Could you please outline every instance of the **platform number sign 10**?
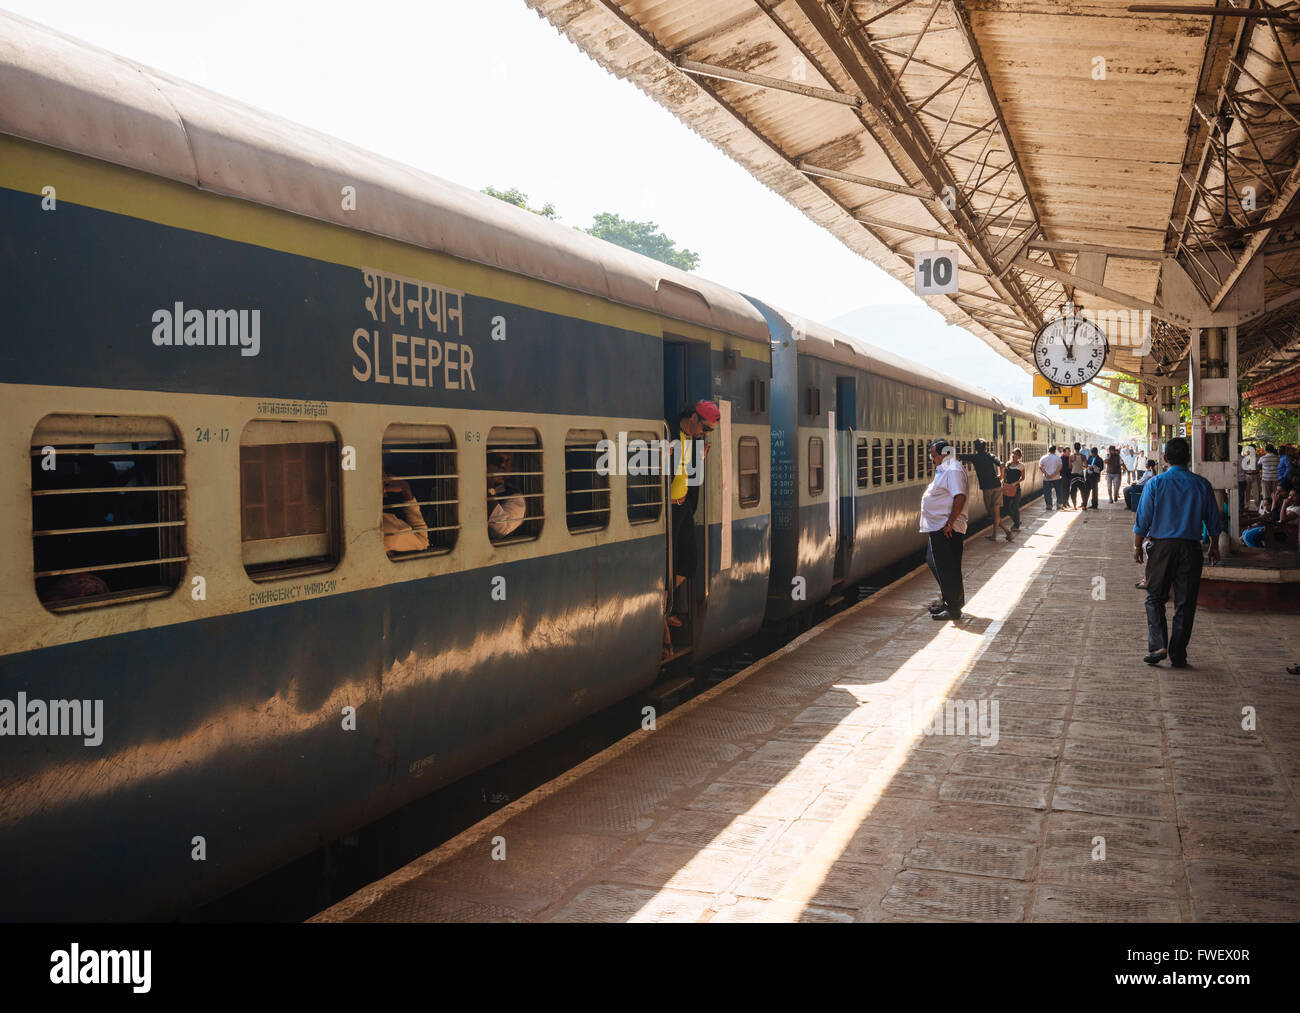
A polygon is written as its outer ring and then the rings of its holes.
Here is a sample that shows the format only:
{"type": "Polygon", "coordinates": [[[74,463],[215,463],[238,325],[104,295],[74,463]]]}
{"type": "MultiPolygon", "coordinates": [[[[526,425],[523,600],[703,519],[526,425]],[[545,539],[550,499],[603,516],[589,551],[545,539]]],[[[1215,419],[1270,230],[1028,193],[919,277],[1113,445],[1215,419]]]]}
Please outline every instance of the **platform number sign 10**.
{"type": "Polygon", "coordinates": [[[953,294],[958,292],[958,253],[954,250],[932,250],[915,253],[915,261],[914,290],[917,295],[953,294]]]}

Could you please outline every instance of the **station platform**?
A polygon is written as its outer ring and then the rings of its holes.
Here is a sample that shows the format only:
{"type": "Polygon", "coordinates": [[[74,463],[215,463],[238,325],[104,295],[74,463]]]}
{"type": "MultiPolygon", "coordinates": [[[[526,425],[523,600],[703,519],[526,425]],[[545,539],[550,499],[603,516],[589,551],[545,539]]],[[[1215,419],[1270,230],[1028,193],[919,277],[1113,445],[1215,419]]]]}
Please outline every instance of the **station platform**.
{"type": "Polygon", "coordinates": [[[1300,918],[1300,680],[1284,670],[1300,659],[1300,615],[1199,610],[1185,670],[1146,666],[1141,568],[1132,562],[1130,511],[1103,502],[1099,511],[1046,513],[1036,500],[1024,508],[1024,528],[1012,544],[968,536],[965,559],[968,617],[961,625],[932,621],[925,610],[936,589],[924,566],[641,730],[400,870],[317,915],[311,921],[1293,921],[1300,918]]]}

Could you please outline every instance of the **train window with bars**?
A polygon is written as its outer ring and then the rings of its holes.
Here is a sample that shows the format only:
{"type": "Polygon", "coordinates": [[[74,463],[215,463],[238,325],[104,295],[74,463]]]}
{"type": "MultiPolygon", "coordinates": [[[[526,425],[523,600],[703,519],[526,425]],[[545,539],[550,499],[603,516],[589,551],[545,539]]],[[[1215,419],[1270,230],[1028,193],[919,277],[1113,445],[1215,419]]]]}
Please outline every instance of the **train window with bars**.
{"type": "Polygon", "coordinates": [[[916,479],[916,469],[915,442],[910,439],[906,441],[907,465],[907,477],[909,481],[916,479]]]}
{"type": "Polygon", "coordinates": [[[457,448],[449,428],[445,426],[393,424],[385,431],[382,443],[382,532],[384,546],[390,559],[400,560],[450,552],[456,543],[459,529],[457,448]]]}
{"type": "Polygon", "coordinates": [[[184,453],[177,432],[168,420],[152,417],[74,414],[53,414],[42,419],[33,433],[31,444],[32,522],[35,590],[41,603],[50,611],[63,612],[169,595],[179,584],[186,564],[184,453]]]}
{"type": "Polygon", "coordinates": [[[543,450],[539,434],[534,429],[518,427],[494,427],[489,433],[486,447],[487,469],[490,488],[487,494],[487,522],[489,537],[494,545],[510,544],[538,539],[544,522],[543,477],[543,450]]]}
{"type": "Polygon", "coordinates": [[[565,463],[566,523],[571,534],[601,530],[608,527],[610,514],[610,488],[608,455],[600,446],[606,435],[598,430],[569,430],[566,436],[565,463]],[[603,457],[604,463],[597,467],[603,457]]]}
{"type": "Polygon", "coordinates": [[[759,504],[761,497],[759,441],[753,436],[744,436],[739,439],[737,457],[739,502],[741,507],[751,507],[759,504]]]}
{"type": "Polygon", "coordinates": [[[859,437],[856,441],[855,469],[856,473],[856,488],[868,488],[871,474],[871,464],[868,441],[865,437],[859,437]]]}
{"type": "Polygon", "coordinates": [[[896,459],[895,464],[897,475],[897,479],[900,483],[906,481],[905,458],[905,440],[900,438],[897,442],[896,447],[896,459]]]}
{"type": "Polygon", "coordinates": [[[882,483],[882,440],[879,438],[873,438],[872,443],[871,466],[871,481],[873,486],[878,488],[882,483]]]}
{"type": "Polygon", "coordinates": [[[626,449],[625,471],[627,484],[627,515],[630,523],[637,524],[655,522],[661,517],[663,502],[663,464],[656,449],[661,437],[649,432],[630,432],[626,449]]]}
{"type": "Polygon", "coordinates": [[[884,482],[891,485],[894,481],[894,440],[891,438],[885,440],[884,454],[885,472],[884,482]]]}
{"type": "Polygon", "coordinates": [[[810,495],[817,495],[824,491],[824,447],[823,440],[819,437],[810,437],[808,447],[809,469],[808,478],[810,495]]]}
{"type": "Polygon", "coordinates": [[[255,581],[327,571],[335,566],[341,556],[342,533],[339,443],[336,431],[326,422],[258,421],[248,422],[240,439],[241,552],[245,572],[255,581]]]}

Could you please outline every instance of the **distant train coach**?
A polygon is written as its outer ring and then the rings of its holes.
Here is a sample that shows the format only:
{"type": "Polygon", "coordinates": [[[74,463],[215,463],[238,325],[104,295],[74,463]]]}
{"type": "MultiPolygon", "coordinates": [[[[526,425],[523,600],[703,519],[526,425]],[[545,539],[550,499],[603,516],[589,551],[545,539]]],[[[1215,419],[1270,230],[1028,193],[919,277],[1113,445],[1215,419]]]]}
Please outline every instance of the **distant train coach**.
{"type": "Polygon", "coordinates": [[[163,917],[196,906],[655,682],[665,661],[702,659],[774,622],[804,621],[813,604],[920,549],[915,510],[930,473],[928,439],[1024,448],[1033,491],[1040,452],[1067,435],[1046,419],[816,325],[796,341],[787,314],[725,288],[1,14],[0,262],[11,345],[0,357],[0,539],[0,919],[163,917]],[[706,400],[708,455],[691,459],[694,405],[706,400]]]}

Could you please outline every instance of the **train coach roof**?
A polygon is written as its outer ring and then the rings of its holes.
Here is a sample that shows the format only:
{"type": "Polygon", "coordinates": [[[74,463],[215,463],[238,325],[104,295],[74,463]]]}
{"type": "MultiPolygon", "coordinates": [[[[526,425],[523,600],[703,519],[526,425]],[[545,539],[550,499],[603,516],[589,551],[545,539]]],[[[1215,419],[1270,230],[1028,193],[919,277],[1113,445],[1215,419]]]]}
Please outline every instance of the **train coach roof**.
{"type": "Polygon", "coordinates": [[[889,378],[910,383],[933,391],[960,397],[966,401],[1000,409],[1003,403],[985,390],[968,385],[915,362],[896,355],[820,323],[803,318],[792,312],[768,305],[770,309],[794,328],[796,322],[803,333],[801,343],[808,353],[828,360],[855,366],[889,378]]]}
{"type": "Polygon", "coordinates": [[[868,369],[878,374],[938,392],[958,396],[967,401],[1011,412],[1021,417],[1033,419],[1047,427],[1064,425],[1039,410],[1001,399],[980,388],[974,387],[820,323],[807,320],[789,311],[762,303],[792,326],[799,321],[809,351],[826,359],[868,369]]]}
{"type": "Polygon", "coordinates": [[[766,342],[769,334],[761,315],[736,292],[479,193],[348,144],[135,63],[0,10],[0,131],[211,191],[390,238],[682,320],[766,342]],[[356,187],[356,211],[341,209],[342,187],[356,187]]]}

